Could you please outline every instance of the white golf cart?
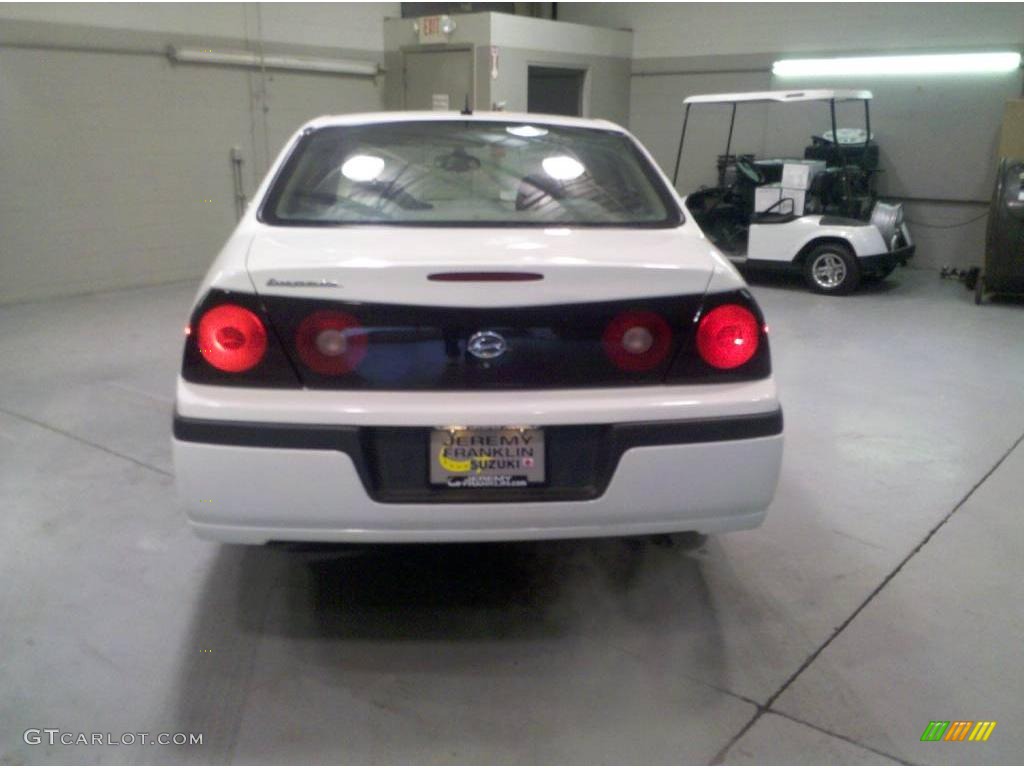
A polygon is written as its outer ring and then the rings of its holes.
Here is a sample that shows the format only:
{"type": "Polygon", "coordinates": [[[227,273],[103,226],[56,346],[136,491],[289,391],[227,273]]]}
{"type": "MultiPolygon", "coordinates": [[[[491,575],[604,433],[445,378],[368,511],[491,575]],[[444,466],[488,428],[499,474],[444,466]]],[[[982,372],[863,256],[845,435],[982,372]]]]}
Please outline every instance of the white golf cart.
{"type": "Polygon", "coordinates": [[[721,103],[732,107],[725,153],[718,158],[718,184],[689,194],[684,201],[687,209],[715,245],[736,264],[751,267],[801,270],[810,289],[827,294],[846,294],[854,291],[864,277],[884,278],[913,255],[915,247],[903,217],[902,205],[879,202],[874,191],[879,152],[870,131],[870,90],[800,90],[688,96],[672,182],[677,181],[691,107],[721,103]],[[801,158],[761,158],[731,153],[738,104],[785,104],[815,102],[828,104],[832,129],[814,137],[801,158]],[[836,103],[860,100],[864,102],[864,129],[838,128],[836,120],[836,103]]]}

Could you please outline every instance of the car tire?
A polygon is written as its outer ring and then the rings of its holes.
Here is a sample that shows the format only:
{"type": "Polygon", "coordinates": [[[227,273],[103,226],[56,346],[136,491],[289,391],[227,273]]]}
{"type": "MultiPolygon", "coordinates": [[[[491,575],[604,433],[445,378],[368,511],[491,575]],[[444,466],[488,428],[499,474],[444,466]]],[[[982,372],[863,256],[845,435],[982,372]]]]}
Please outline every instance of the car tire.
{"type": "Polygon", "coordinates": [[[845,295],[854,291],[860,283],[862,275],[859,263],[849,246],[839,243],[824,243],[812,249],[803,262],[804,277],[809,289],[819,293],[829,295],[845,295]]]}

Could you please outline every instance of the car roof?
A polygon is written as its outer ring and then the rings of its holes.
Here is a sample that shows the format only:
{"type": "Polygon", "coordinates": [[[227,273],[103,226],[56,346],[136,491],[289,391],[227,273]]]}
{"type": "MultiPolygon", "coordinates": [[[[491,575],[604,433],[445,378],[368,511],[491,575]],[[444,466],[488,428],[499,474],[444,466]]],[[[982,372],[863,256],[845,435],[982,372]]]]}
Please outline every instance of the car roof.
{"type": "Polygon", "coordinates": [[[438,121],[463,122],[495,122],[522,123],[538,125],[580,127],[602,130],[612,130],[625,133],[625,129],[609,120],[549,115],[495,111],[481,111],[466,115],[456,111],[390,111],[382,112],[329,115],[318,117],[306,123],[303,129],[317,129],[325,127],[405,122],[438,121]]]}
{"type": "Polygon", "coordinates": [[[779,103],[835,100],[839,101],[854,100],[869,100],[873,98],[872,92],[867,90],[855,90],[809,89],[811,90],[770,91],[694,95],[686,98],[683,104],[716,103],[758,102],[766,103],[771,102],[779,103]]]}

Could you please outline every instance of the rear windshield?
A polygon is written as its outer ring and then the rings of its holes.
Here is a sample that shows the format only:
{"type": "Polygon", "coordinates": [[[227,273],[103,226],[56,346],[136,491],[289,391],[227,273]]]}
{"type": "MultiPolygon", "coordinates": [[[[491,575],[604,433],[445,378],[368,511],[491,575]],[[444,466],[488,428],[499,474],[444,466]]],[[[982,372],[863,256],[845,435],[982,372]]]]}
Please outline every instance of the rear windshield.
{"type": "Polygon", "coordinates": [[[302,226],[360,224],[439,226],[610,226],[663,227],[679,225],[682,217],[674,198],[632,140],[618,132],[571,127],[480,121],[421,121],[321,128],[303,137],[274,180],[261,211],[261,219],[269,224],[302,226]]]}

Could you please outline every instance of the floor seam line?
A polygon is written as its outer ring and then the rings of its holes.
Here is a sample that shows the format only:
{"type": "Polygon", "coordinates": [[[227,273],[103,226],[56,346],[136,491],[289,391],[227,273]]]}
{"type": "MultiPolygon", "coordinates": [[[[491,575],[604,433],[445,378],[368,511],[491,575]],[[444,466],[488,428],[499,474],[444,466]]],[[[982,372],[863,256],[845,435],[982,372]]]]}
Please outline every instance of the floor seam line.
{"type": "Polygon", "coordinates": [[[766,705],[758,705],[757,711],[747,723],[718,751],[710,762],[711,765],[719,765],[723,764],[726,756],[735,744],[745,735],[767,710],[766,705]]]}
{"type": "Polygon", "coordinates": [[[235,754],[238,748],[242,726],[241,719],[250,696],[252,687],[252,681],[255,671],[258,654],[264,641],[267,619],[269,617],[272,600],[275,591],[288,588],[286,585],[272,584],[267,591],[267,598],[261,614],[260,630],[253,645],[251,657],[247,661],[247,668],[245,674],[245,685],[239,704],[239,717],[233,725],[230,741],[226,748],[227,754],[227,762],[233,765],[235,764],[235,754]]]}
{"type": "Polygon", "coordinates": [[[809,655],[796,671],[785,680],[778,690],[761,705],[756,713],[740,730],[716,755],[711,764],[721,764],[726,754],[753,726],[765,712],[777,712],[771,708],[775,702],[796,680],[855,619],[867,606],[901,571],[906,565],[938,532],[971,497],[999,468],[1024,440],[1023,432],[983,476],[978,480],[956,504],[925,536],[867,596],[844,621],[840,623],[819,647],[809,655]]]}
{"type": "MultiPolygon", "coordinates": [[[[735,692],[717,684],[709,682],[697,676],[684,673],[680,673],[683,677],[692,682],[717,692],[739,700],[759,708],[762,706],[757,700],[735,692]]],[[[605,642],[605,646],[629,658],[638,663],[642,664],[646,661],[644,657],[614,642],[605,642]]]]}
{"type": "Polygon", "coordinates": [[[834,732],[810,722],[781,711],[773,709],[765,708],[770,713],[784,718],[809,728],[813,729],[831,737],[838,739],[865,750],[894,761],[903,765],[913,765],[913,763],[895,755],[887,753],[878,749],[861,743],[850,737],[834,732]]]}
{"type": "Polygon", "coordinates": [[[911,559],[928,544],[937,533],[970,498],[992,475],[1024,440],[1023,432],[995,463],[967,492],[957,503],[925,536],[867,596],[841,624],[837,626],[825,641],[800,666],[765,703],[765,708],[770,708],[779,697],[821,654],[856,618],[867,606],[902,570],[911,559]]]}
{"type": "Polygon", "coordinates": [[[167,477],[173,477],[172,473],[149,464],[84,438],[28,416],[11,411],[4,407],[0,407],[0,414],[26,422],[73,440],[82,444],[96,449],[167,477]]]}
{"type": "Polygon", "coordinates": [[[728,689],[691,676],[686,675],[687,679],[697,682],[713,690],[752,705],[759,709],[763,706],[755,700],[741,694],[739,694],[728,689]]]}

